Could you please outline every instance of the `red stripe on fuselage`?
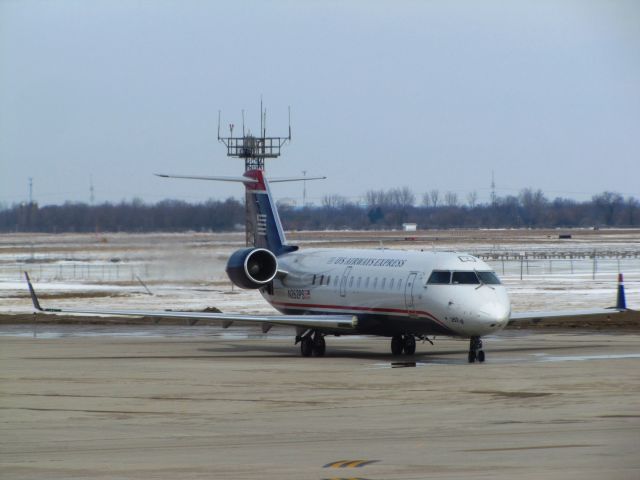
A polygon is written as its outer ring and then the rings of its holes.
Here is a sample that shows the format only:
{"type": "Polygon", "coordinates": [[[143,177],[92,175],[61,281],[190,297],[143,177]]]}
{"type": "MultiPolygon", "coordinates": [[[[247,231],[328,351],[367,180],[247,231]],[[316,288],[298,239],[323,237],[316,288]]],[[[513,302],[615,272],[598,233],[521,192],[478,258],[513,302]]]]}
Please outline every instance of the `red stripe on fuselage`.
{"type": "MultiPolygon", "coordinates": [[[[271,304],[285,307],[308,308],[319,308],[333,310],[331,309],[340,310],[352,310],[364,312],[395,313],[405,314],[410,316],[410,311],[405,309],[370,307],[332,305],[310,304],[305,304],[282,302],[272,301],[271,304]]],[[[433,315],[428,312],[416,310],[414,314],[421,314],[431,320],[448,329],[450,328],[444,324],[433,315]]]]}

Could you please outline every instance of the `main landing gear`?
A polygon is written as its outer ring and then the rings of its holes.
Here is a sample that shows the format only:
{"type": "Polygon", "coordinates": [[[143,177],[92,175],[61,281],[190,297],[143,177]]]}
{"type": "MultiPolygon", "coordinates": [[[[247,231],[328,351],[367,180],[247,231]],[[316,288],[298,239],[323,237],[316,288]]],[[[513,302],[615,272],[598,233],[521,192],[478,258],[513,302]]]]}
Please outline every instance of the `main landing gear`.
{"type": "Polygon", "coordinates": [[[324,335],[316,331],[317,332],[310,333],[300,338],[301,350],[301,356],[308,357],[312,355],[319,357],[324,356],[326,349],[326,345],[324,335]]]}
{"type": "Polygon", "coordinates": [[[407,355],[411,355],[415,354],[416,348],[416,342],[415,337],[411,334],[406,334],[404,335],[394,335],[391,340],[391,349],[392,355],[397,356],[402,354],[403,352],[407,355]]]}
{"type": "Polygon", "coordinates": [[[485,360],[485,354],[482,348],[482,342],[480,337],[470,337],[470,344],[468,356],[468,362],[473,364],[476,360],[482,364],[485,360]]]}

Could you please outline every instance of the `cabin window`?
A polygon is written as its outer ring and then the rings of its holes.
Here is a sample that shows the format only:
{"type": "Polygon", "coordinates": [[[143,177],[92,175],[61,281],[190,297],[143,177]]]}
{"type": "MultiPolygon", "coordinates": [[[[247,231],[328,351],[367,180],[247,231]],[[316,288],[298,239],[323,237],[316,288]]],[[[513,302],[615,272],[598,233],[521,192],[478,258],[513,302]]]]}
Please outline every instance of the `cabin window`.
{"type": "Polygon", "coordinates": [[[377,285],[378,279],[379,278],[375,277],[373,283],[373,287],[371,288],[376,289],[377,287],[377,285]]]}
{"type": "Polygon", "coordinates": [[[494,272],[486,271],[476,271],[477,275],[482,283],[487,284],[493,285],[494,284],[500,284],[500,281],[494,272]]]}
{"type": "Polygon", "coordinates": [[[327,277],[327,280],[326,285],[329,286],[331,282],[330,283],[331,277],[329,274],[327,277]]]}
{"type": "Polygon", "coordinates": [[[320,278],[319,285],[323,285],[324,281],[324,275],[321,275],[320,278]]]}
{"type": "Polygon", "coordinates": [[[361,284],[361,277],[358,277],[356,287],[357,288],[359,289],[361,284]]]}
{"type": "Polygon", "coordinates": [[[402,279],[399,279],[398,283],[398,287],[397,287],[400,292],[402,285],[402,279]]]}
{"type": "Polygon", "coordinates": [[[353,285],[354,278],[352,275],[349,280],[349,287],[351,288],[353,285]]]}
{"type": "Polygon", "coordinates": [[[315,285],[316,281],[316,276],[314,273],[312,281],[312,285],[315,285]]]}
{"type": "Polygon", "coordinates": [[[454,271],[452,277],[452,284],[478,284],[480,283],[476,274],[474,271],[454,271]]]}
{"type": "Polygon", "coordinates": [[[365,285],[364,287],[365,289],[369,287],[369,283],[370,279],[368,276],[365,281],[365,285]]]}
{"type": "Polygon", "coordinates": [[[431,274],[428,280],[427,284],[450,284],[451,272],[449,271],[440,271],[434,270],[431,274]]]}
{"type": "Polygon", "coordinates": [[[394,281],[396,280],[392,279],[391,279],[389,287],[390,290],[393,290],[394,285],[394,281]]]}
{"type": "Polygon", "coordinates": [[[385,287],[386,281],[386,277],[382,279],[381,288],[382,289],[386,288],[385,287]]]}

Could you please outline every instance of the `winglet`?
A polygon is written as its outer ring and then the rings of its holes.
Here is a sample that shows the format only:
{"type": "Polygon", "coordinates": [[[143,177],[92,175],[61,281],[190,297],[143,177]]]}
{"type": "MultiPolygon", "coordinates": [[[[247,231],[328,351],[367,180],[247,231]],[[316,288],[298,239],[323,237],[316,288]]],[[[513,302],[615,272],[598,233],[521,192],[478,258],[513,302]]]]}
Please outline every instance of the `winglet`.
{"type": "Polygon", "coordinates": [[[618,285],[617,294],[616,309],[621,310],[627,310],[626,302],[624,286],[623,275],[622,273],[618,273],[618,285]]]}
{"type": "Polygon", "coordinates": [[[39,311],[43,311],[43,310],[40,305],[38,299],[31,282],[28,274],[25,270],[24,274],[27,282],[34,308],[39,311]]]}

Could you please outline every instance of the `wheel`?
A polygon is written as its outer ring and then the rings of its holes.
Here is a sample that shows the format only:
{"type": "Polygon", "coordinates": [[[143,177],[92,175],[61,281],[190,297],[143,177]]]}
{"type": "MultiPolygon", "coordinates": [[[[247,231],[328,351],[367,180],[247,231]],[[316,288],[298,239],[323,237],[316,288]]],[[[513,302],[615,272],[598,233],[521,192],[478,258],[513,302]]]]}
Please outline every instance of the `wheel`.
{"type": "Polygon", "coordinates": [[[306,336],[308,337],[304,337],[301,341],[301,355],[304,357],[308,357],[312,355],[313,347],[313,342],[311,338],[312,337],[306,336]]]}
{"type": "Polygon", "coordinates": [[[468,362],[470,363],[474,363],[476,359],[476,355],[475,351],[470,351],[468,355],[468,362]]]}
{"type": "Polygon", "coordinates": [[[480,363],[484,362],[485,360],[485,354],[483,350],[480,350],[477,355],[477,358],[480,363]]]}
{"type": "Polygon", "coordinates": [[[403,341],[402,336],[398,335],[394,335],[391,340],[391,351],[392,355],[397,356],[401,354],[403,350],[403,341]]]}
{"type": "Polygon", "coordinates": [[[411,355],[415,354],[416,348],[416,344],[415,337],[412,335],[405,335],[403,340],[403,350],[406,355],[411,355]]]}
{"type": "Polygon", "coordinates": [[[313,355],[319,357],[324,356],[326,349],[326,343],[323,335],[316,333],[313,338],[312,347],[313,355]]]}

